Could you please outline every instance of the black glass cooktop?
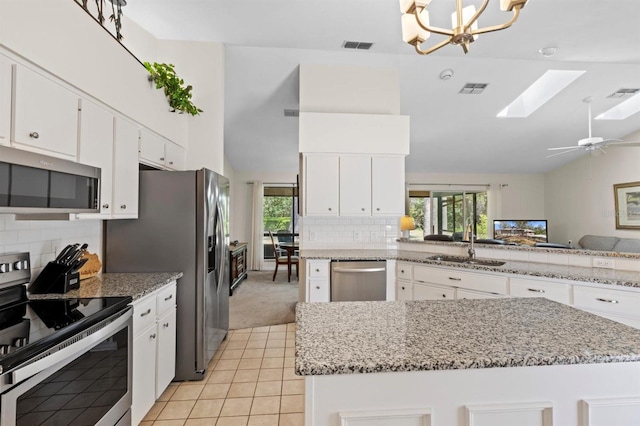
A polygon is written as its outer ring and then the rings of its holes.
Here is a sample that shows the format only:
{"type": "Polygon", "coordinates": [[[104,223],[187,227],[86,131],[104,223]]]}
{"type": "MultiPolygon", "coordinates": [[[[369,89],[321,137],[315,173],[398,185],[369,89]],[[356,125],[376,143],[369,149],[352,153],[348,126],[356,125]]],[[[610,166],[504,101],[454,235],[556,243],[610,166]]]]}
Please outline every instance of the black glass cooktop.
{"type": "Polygon", "coordinates": [[[0,291],[0,373],[6,372],[108,317],[120,311],[124,311],[131,301],[131,297],[110,297],[96,298],[27,300],[25,287],[21,285],[0,291]]]}

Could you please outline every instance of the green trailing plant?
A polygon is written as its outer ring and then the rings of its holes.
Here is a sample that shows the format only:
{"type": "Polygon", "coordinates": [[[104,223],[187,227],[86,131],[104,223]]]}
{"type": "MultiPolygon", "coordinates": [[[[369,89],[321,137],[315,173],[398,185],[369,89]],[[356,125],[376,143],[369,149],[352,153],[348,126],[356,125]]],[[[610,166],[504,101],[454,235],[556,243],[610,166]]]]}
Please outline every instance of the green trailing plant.
{"type": "Polygon", "coordinates": [[[176,75],[174,64],[159,63],[155,62],[152,64],[148,62],[144,62],[143,64],[150,74],[152,79],[155,83],[157,89],[163,88],[168,100],[170,107],[174,110],[185,112],[195,116],[204,111],[195,106],[191,101],[192,95],[192,85],[185,86],[184,81],[176,75]]]}

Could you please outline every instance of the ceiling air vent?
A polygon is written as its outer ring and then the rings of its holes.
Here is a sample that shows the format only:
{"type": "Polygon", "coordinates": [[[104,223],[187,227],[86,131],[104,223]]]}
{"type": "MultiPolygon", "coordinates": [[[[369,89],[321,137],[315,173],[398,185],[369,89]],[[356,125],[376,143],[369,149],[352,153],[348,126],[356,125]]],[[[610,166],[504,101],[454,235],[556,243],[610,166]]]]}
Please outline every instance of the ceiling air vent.
{"type": "Polygon", "coordinates": [[[609,95],[608,98],[619,98],[628,97],[636,94],[640,92],[640,89],[636,88],[622,88],[620,89],[619,89],[615,92],[609,95]]]}
{"type": "Polygon", "coordinates": [[[351,49],[368,50],[372,47],[373,43],[371,42],[365,42],[349,41],[345,41],[342,46],[343,48],[347,49],[351,49]]]}
{"type": "Polygon", "coordinates": [[[488,83],[466,83],[463,87],[459,92],[461,94],[479,94],[483,92],[484,90],[488,85],[488,83]]]}
{"type": "Polygon", "coordinates": [[[284,116],[287,117],[298,117],[299,115],[299,110],[297,109],[284,109],[284,116]]]}

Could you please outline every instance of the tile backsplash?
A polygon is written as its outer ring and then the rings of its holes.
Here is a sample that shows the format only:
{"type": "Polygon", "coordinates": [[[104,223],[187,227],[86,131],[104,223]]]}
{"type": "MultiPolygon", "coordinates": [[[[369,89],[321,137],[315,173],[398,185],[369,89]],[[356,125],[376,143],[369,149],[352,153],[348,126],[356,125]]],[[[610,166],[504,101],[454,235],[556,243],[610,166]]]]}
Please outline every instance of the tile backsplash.
{"type": "Polygon", "coordinates": [[[306,217],[300,218],[300,246],[304,249],[390,249],[397,248],[397,240],[400,236],[399,223],[399,217],[306,217]]]}
{"type": "Polygon", "coordinates": [[[98,254],[101,260],[103,259],[102,252],[102,220],[40,221],[16,221],[12,214],[0,214],[0,253],[21,252],[30,252],[32,281],[47,263],[55,258],[60,251],[69,243],[87,243],[89,252],[98,254]]]}

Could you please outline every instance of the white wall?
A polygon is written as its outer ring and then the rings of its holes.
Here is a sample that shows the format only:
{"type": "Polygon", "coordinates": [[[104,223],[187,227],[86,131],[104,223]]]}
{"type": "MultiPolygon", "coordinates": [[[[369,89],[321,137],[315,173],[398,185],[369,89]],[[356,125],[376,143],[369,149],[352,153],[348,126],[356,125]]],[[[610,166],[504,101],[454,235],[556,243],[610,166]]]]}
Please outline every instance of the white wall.
{"type": "MultiPolygon", "coordinates": [[[[640,232],[633,230],[615,230],[615,211],[613,185],[618,183],[635,182],[640,181],[640,147],[606,148],[606,154],[596,155],[582,155],[577,159],[545,175],[545,197],[546,215],[549,221],[550,235],[558,236],[561,242],[572,241],[575,245],[581,237],[586,234],[632,238],[640,238],[640,232]]],[[[640,141],[640,130],[624,138],[628,141],[640,141]]]]}
{"type": "Polygon", "coordinates": [[[197,169],[205,167],[223,175],[224,164],[224,47],[221,43],[177,41],[161,40],[158,44],[158,62],[174,63],[177,74],[188,84],[193,86],[193,103],[204,111],[199,115],[194,117],[187,114],[188,135],[187,156],[186,162],[188,169],[197,169]]]}

